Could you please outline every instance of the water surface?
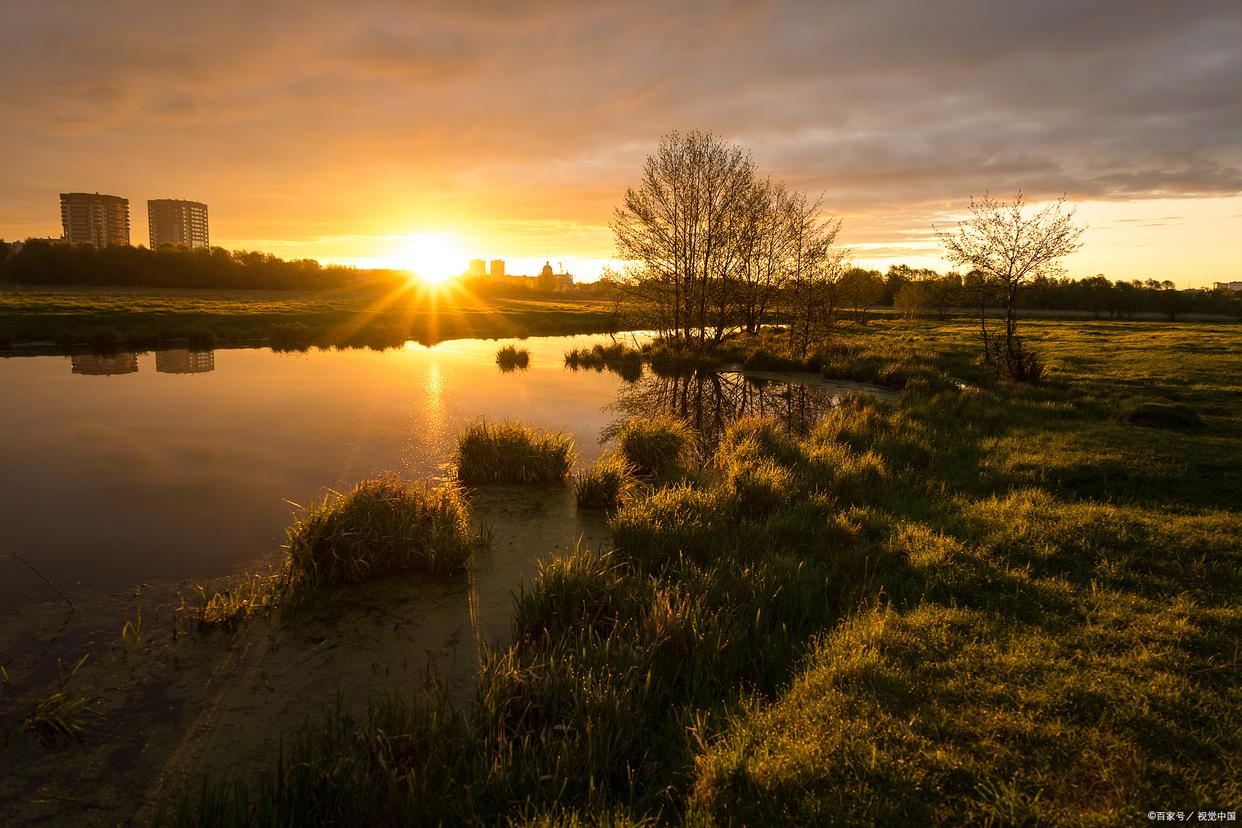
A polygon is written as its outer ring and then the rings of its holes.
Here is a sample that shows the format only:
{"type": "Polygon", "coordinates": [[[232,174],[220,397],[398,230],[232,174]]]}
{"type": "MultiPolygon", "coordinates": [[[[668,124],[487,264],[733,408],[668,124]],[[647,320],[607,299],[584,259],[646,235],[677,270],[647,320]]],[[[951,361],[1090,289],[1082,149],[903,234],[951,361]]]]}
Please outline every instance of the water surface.
{"type": "MultiPolygon", "coordinates": [[[[477,419],[512,420],[573,434],[582,463],[599,456],[621,418],[663,411],[688,419],[708,444],[733,417],[751,414],[774,416],[800,432],[841,395],[868,389],[824,384],[818,377],[713,373],[682,377],[645,376],[631,383],[608,371],[565,369],[564,352],[609,340],[604,335],[507,340],[454,340],[427,347],[413,343],[382,351],[359,349],[282,353],[259,349],[0,358],[0,382],[6,404],[0,411],[0,524],[5,527],[3,542],[66,592],[128,590],[140,581],[215,578],[277,554],[294,507],[387,470],[409,478],[443,477],[458,433],[477,419]],[[512,342],[530,350],[530,368],[505,373],[494,362],[496,348],[512,342]]],[[[0,612],[57,597],[40,577],[15,559],[0,557],[0,612]]],[[[580,532],[570,512],[563,533],[580,532]]]]}

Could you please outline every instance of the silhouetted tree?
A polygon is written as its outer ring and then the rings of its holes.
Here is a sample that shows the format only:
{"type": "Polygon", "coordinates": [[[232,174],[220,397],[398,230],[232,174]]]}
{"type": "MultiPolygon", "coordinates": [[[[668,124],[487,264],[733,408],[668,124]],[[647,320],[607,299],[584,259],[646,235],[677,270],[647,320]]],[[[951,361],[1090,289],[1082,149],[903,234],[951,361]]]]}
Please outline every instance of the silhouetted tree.
{"type": "Polygon", "coordinates": [[[1079,239],[1084,229],[1073,223],[1074,209],[1066,210],[1064,197],[1030,216],[1025,214],[1023,198],[1020,192],[1013,202],[1000,202],[989,195],[977,200],[972,198],[969,207],[970,217],[960,223],[954,232],[936,231],[949,259],[978,271],[996,284],[1005,308],[1003,336],[998,339],[989,335],[984,312],[980,317],[984,356],[999,371],[1018,381],[1037,381],[1043,369],[1036,355],[1025,351],[1017,334],[1016,310],[1019,291],[1034,278],[1060,273],[1059,260],[1081,248],[1079,239]]]}
{"type": "Polygon", "coordinates": [[[855,268],[851,268],[842,275],[839,286],[841,300],[843,304],[854,309],[856,321],[865,323],[865,312],[866,308],[879,302],[884,294],[885,284],[878,271],[855,268]]]}
{"type": "Polygon", "coordinates": [[[918,312],[926,303],[926,294],[922,282],[907,282],[898,289],[894,299],[894,308],[907,320],[912,320],[917,316],[918,312]]]}
{"type": "Polygon", "coordinates": [[[928,272],[932,274],[921,283],[924,289],[927,299],[927,304],[937,311],[938,317],[942,322],[945,318],[949,308],[957,306],[963,301],[962,284],[962,277],[956,272],[952,272],[942,275],[938,275],[933,271],[928,272]]]}
{"type": "Polygon", "coordinates": [[[734,320],[721,312],[742,268],[744,243],[754,216],[755,181],[754,164],[748,152],[712,134],[696,131],[683,134],[676,132],[663,136],[655,152],[647,158],[639,186],[626,189],[623,205],[615,211],[613,225],[619,258],[634,262],[629,281],[638,286],[644,299],[657,303],[660,328],[673,338],[702,345],[710,338],[718,340],[734,320]]]}
{"type": "Polygon", "coordinates": [[[826,321],[832,287],[840,278],[845,252],[834,245],[840,230],[840,220],[821,218],[822,204],[820,200],[811,201],[804,193],[798,193],[787,203],[785,217],[791,237],[786,260],[788,270],[785,309],[790,320],[789,341],[791,350],[805,354],[810,347],[813,330],[826,321]]]}

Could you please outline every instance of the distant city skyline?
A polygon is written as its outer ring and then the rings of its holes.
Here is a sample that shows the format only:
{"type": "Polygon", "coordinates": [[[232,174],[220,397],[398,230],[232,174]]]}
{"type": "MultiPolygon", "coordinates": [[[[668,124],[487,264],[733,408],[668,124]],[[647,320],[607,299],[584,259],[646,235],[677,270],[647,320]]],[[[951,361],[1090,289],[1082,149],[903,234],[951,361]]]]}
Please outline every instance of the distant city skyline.
{"type": "MultiPolygon", "coordinates": [[[[60,187],[122,194],[133,200],[185,193],[212,206],[212,244],[362,266],[392,264],[413,234],[453,234],[461,248],[531,266],[551,254],[587,280],[615,256],[610,217],[664,131],[707,128],[751,149],[761,170],[824,199],[826,210],[845,219],[841,239],[861,265],[882,269],[897,262],[946,270],[931,230],[960,216],[971,195],[1025,193],[1031,203],[1066,194],[1088,226],[1082,250],[1066,262],[1070,275],[1168,279],[1185,288],[1242,279],[1242,110],[1232,104],[1242,69],[1242,4],[1225,0],[1175,4],[1104,2],[1064,7],[963,0],[948,11],[927,3],[900,6],[786,2],[731,5],[712,11],[675,4],[536,4],[517,14],[467,6],[308,5],[297,12],[228,2],[190,8],[120,3],[54,15],[41,6],[10,5],[0,37],[0,72],[23,81],[0,90],[7,127],[0,135],[0,238],[56,235],[58,220],[48,196],[60,187]]],[[[131,238],[148,238],[146,211],[134,210],[131,238]]]]}

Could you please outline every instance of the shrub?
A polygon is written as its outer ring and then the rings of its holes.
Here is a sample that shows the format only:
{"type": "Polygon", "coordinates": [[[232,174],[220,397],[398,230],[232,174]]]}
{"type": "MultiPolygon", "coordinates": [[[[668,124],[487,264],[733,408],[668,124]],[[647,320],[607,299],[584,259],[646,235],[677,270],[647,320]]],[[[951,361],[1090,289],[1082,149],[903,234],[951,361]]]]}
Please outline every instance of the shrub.
{"type": "Polygon", "coordinates": [[[509,372],[519,368],[525,369],[529,363],[529,353],[525,348],[519,349],[512,345],[508,345],[499,349],[496,354],[496,362],[502,371],[509,372]]]}
{"type": "Polygon", "coordinates": [[[485,421],[470,426],[459,438],[454,463],[458,480],[467,483],[551,483],[564,480],[569,474],[574,460],[573,437],[564,433],[544,433],[519,423],[502,423],[494,426],[485,421]]]}
{"type": "Polygon", "coordinates": [[[621,455],[632,464],[638,474],[660,476],[684,467],[690,462],[693,456],[694,439],[691,430],[683,421],[666,415],[648,418],[634,418],[622,424],[618,433],[618,447],[621,455]]]}
{"type": "Polygon", "coordinates": [[[285,588],[295,591],[320,586],[340,586],[411,572],[445,575],[461,572],[479,541],[470,528],[468,508],[458,489],[448,484],[436,487],[385,477],[362,482],[347,494],[334,493],[299,515],[288,531],[285,588]]]}
{"type": "Polygon", "coordinates": [[[636,470],[630,461],[619,455],[611,455],[599,460],[595,465],[575,475],[574,482],[576,500],[579,507],[587,508],[610,509],[617,508],[631,492],[635,485],[636,470]]]}

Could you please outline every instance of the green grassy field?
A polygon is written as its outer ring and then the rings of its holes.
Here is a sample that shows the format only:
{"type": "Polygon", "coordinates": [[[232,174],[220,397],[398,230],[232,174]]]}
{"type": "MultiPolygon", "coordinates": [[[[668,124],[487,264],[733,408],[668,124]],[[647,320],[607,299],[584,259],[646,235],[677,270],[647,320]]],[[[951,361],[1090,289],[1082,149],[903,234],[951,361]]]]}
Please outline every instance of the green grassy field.
{"type": "Polygon", "coordinates": [[[149,347],[176,341],[207,344],[253,344],[284,339],[290,344],[394,344],[409,337],[429,341],[470,336],[488,337],[609,331],[616,323],[613,305],[605,300],[543,297],[524,299],[483,298],[460,291],[433,293],[411,290],[396,292],[389,286],[361,286],[321,291],[160,290],[121,288],[0,288],[0,346],[40,342],[56,344],[149,347]]]}
{"type": "Polygon", "coordinates": [[[456,716],[433,697],[395,697],[360,723],[342,719],[288,753],[267,777],[191,791],[169,818],[187,824],[399,824],[405,820],[539,824],[682,822],[693,824],[1120,824],[1145,821],[1147,812],[1235,809],[1242,798],[1242,667],[1237,660],[1242,631],[1242,326],[1031,322],[1024,331],[1048,362],[1047,382],[1035,388],[997,384],[975,362],[972,324],[884,322],[836,329],[829,343],[825,373],[904,385],[898,405],[848,402],[803,437],[790,437],[768,422],[742,421],[731,428],[706,467],[663,476],[611,513],[612,550],[580,550],[551,563],[517,601],[513,644],[486,655],[474,707],[456,716]]]}

